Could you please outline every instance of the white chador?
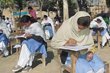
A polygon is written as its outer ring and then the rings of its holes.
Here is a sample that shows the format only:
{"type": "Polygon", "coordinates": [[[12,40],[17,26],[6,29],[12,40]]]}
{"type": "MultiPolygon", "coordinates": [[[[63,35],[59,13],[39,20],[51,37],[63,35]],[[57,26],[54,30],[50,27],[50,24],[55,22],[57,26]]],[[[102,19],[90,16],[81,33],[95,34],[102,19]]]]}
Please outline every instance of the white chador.
{"type": "MultiPolygon", "coordinates": [[[[100,16],[98,17],[97,17],[91,21],[90,25],[90,29],[91,28],[99,27],[97,28],[103,27],[104,29],[104,30],[100,32],[102,37],[102,47],[104,47],[106,42],[107,42],[107,39],[110,39],[110,37],[108,33],[106,24],[102,17],[100,16]],[[99,19],[101,20],[101,23],[97,23],[96,20],[99,19]]],[[[95,33],[97,33],[93,31],[93,35],[95,33]]]]}
{"type": "MultiPolygon", "coordinates": [[[[61,26],[53,38],[51,42],[51,46],[56,49],[60,49],[57,47],[60,47],[64,45],[65,45],[65,44],[68,40],[70,38],[75,39],[77,41],[77,45],[85,45],[89,44],[90,45],[94,45],[93,39],[91,34],[89,28],[87,28],[79,32],[78,31],[78,24],[77,22],[80,17],[90,16],[89,14],[83,11],[80,11],[78,12],[73,16],[69,19],[63,22],[62,26],[61,26]]],[[[86,59],[86,54],[81,55],[79,56],[77,61],[76,63],[75,70],[76,68],[76,73],[104,73],[104,64],[103,64],[101,59],[94,54],[93,58],[92,60],[88,62],[86,59]]],[[[66,66],[71,66],[71,61],[68,62],[70,63],[66,66]]],[[[83,52],[82,50],[81,52],[83,52]]]]}
{"type": "MultiPolygon", "coordinates": [[[[42,43],[38,41],[33,39],[34,38],[30,38],[28,39],[23,41],[22,44],[20,56],[18,61],[17,65],[22,67],[23,69],[24,67],[30,65],[28,66],[32,66],[32,62],[34,58],[36,51],[40,51],[40,53],[41,53],[45,56],[47,56],[46,49],[44,43],[42,43]]],[[[45,35],[42,29],[41,24],[40,24],[38,22],[31,24],[26,30],[25,28],[25,33],[33,34],[33,35],[42,37],[45,42],[46,42],[45,39],[45,35]]]]}
{"type": "Polygon", "coordinates": [[[0,31],[1,29],[0,36],[0,51],[2,51],[4,57],[5,56],[9,55],[9,53],[7,49],[8,43],[9,40],[8,40],[10,33],[8,30],[8,29],[5,23],[1,18],[0,20],[0,31]]]}
{"type": "Polygon", "coordinates": [[[46,18],[48,19],[43,19],[42,23],[41,23],[43,28],[44,28],[45,33],[46,35],[46,39],[50,39],[49,38],[54,36],[55,32],[54,24],[51,18],[49,17],[46,18]],[[43,27],[46,26],[47,25],[47,27],[43,27]],[[50,24],[50,25],[49,26],[49,24],[50,24]]]}

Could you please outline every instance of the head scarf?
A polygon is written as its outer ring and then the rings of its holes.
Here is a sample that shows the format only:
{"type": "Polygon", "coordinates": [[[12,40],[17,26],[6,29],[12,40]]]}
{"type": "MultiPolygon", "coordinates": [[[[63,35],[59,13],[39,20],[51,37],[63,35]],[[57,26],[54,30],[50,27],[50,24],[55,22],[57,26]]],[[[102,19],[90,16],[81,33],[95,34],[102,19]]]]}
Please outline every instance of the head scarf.
{"type": "Polygon", "coordinates": [[[100,16],[99,16],[95,18],[91,21],[90,26],[91,28],[97,26],[99,24],[96,22],[98,18],[99,20],[100,18],[101,22],[99,25],[101,25],[98,27],[104,27],[106,30],[107,26],[105,25],[107,25],[103,18],[100,16]]]}
{"type": "Polygon", "coordinates": [[[87,28],[83,30],[82,29],[79,33],[78,30],[78,23],[77,22],[78,18],[87,16],[91,16],[86,12],[82,11],[77,12],[74,16],[73,16],[69,19],[65,21],[64,22],[57,32],[53,38],[51,42],[51,46],[54,48],[57,48],[62,46],[70,39],[68,38],[72,38],[76,40],[77,41],[77,45],[86,45],[90,44],[90,45],[94,44],[93,41],[92,35],[91,34],[89,28],[87,28]]]}
{"type": "Polygon", "coordinates": [[[11,36],[10,35],[10,33],[5,22],[2,20],[0,23],[0,29],[3,30],[3,33],[6,34],[7,37],[11,36]]]}

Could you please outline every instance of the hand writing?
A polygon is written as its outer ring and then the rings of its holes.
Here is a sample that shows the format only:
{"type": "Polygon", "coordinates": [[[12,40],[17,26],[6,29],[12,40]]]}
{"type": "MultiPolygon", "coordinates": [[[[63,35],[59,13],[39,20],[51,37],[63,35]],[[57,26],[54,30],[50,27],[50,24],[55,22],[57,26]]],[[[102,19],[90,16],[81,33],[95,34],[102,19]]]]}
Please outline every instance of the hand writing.
{"type": "Polygon", "coordinates": [[[25,32],[25,37],[32,37],[32,34],[26,33],[25,32]]]}
{"type": "Polygon", "coordinates": [[[77,43],[78,42],[74,39],[70,38],[65,44],[65,45],[72,46],[76,45],[77,43]]]}

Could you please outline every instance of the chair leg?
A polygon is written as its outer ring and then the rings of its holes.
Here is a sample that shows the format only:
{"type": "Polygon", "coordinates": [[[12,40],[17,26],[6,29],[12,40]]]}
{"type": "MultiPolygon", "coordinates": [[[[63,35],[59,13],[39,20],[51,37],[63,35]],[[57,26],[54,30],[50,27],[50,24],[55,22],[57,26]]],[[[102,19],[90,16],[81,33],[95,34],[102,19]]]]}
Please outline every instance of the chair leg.
{"type": "Polygon", "coordinates": [[[57,62],[58,62],[60,66],[59,71],[60,69],[60,73],[63,73],[62,63],[61,62],[60,55],[62,51],[60,50],[58,50],[57,53],[57,62]]]}
{"type": "Polygon", "coordinates": [[[42,55],[42,61],[44,68],[46,66],[46,62],[45,57],[46,56],[42,55]]]}
{"type": "Polygon", "coordinates": [[[104,60],[105,68],[105,73],[109,73],[109,64],[105,61],[104,60]]]}
{"type": "Polygon", "coordinates": [[[10,54],[14,53],[13,52],[13,46],[14,45],[10,44],[10,54]]]}

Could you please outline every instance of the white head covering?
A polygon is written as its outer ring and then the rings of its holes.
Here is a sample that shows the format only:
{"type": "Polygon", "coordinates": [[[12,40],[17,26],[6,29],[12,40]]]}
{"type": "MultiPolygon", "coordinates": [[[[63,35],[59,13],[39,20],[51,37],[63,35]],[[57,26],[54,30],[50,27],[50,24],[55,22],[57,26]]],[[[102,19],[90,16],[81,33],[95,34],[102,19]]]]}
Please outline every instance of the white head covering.
{"type": "Polygon", "coordinates": [[[85,45],[90,44],[90,45],[94,44],[93,41],[92,35],[91,34],[89,28],[87,28],[83,30],[82,29],[79,33],[78,30],[78,26],[77,22],[78,18],[86,16],[90,16],[87,12],[81,11],[78,12],[73,16],[69,19],[64,22],[57,32],[53,38],[51,42],[51,46],[54,48],[57,48],[62,46],[70,39],[68,38],[72,38],[76,40],[77,41],[77,45],[85,45]]]}
{"type": "Polygon", "coordinates": [[[100,16],[95,18],[91,21],[90,26],[92,28],[96,26],[107,28],[107,26],[105,25],[107,25],[103,18],[100,16]],[[102,20],[101,21],[101,23],[99,24],[95,21],[98,19],[102,20]]]}
{"type": "Polygon", "coordinates": [[[2,29],[4,34],[6,34],[7,37],[11,36],[10,35],[10,33],[6,24],[3,20],[1,20],[0,25],[0,29],[2,29]]]}
{"type": "Polygon", "coordinates": [[[43,19],[41,23],[43,28],[44,25],[45,27],[45,23],[50,23],[52,27],[53,33],[54,36],[55,34],[55,29],[53,20],[49,17],[47,17],[47,20],[43,19]]]}

